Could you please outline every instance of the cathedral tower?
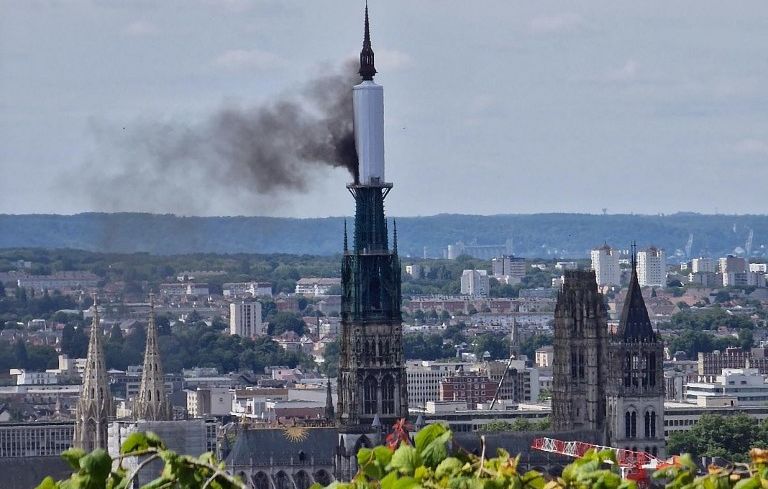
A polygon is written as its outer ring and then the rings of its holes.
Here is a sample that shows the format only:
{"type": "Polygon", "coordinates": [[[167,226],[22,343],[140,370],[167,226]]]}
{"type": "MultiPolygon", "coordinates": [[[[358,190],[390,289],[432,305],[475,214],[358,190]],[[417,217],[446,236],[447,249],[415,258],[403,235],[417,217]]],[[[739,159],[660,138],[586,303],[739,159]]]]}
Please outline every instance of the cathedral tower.
{"type": "Polygon", "coordinates": [[[598,292],[594,271],[566,271],[562,288],[558,295],[555,313],[553,382],[553,427],[556,431],[589,430],[603,431],[605,415],[605,401],[607,316],[602,294],[598,292]]]}
{"type": "Polygon", "coordinates": [[[658,334],[653,330],[638,281],[635,256],[635,249],[633,244],[632,255],[632,273],[618,328],[609,339],[609,360],[610,374],[607,385],[607,410],[606,431],[609,445],[620,448],[644,451],[663,457],[665,451],[664,424],[663,342],[658,334]]]}
{"type": "Polygon", "coordinates": [[[91,451],[97,448],[107,449],[107,431],[109,418],[113,417],[113,404],[111,394],[109,390],[107,372],[103,347],[103,337],[101,329],[96,297],[94,294],[93,315],[86,365],[84,373],[81,394],[76,407],[76,417],[73,446],[87,451],[91,451]]]}
{"type": "Polygon", "coordinates": [[[150,293],[150,312],[146,335],[146,341],[144,361],[140,389],[134,405],[133,415],[134,419],[150,421],[165,421],[173,419],[171,406],[165,390],[164,373],[161,361],[158,342],[158,334],[155,320],[154,305],[154,296],[150,293]]]}
{"type": "Polygon", "coordinates": [[[360,164],[359,179],[347,186],[356,204],[353,247],[349,250],[345,225],[342,271],[342,335],[336,416],[343,432],[368,432],[376,419],[386,430],[398,419],[408,416],[407,392],[402,340],[401,295],[400,264],[397,253],[397,234],[394,228],[392,249],[390,251],[387,223],[384,213],[384,201],[392,186],[384,180],[383,87],[374,83],[375,67],[366,5],[363,48],[360,55],[360,74],[363,82],[353,88],[354,123],[355,141],[360,164]]]}

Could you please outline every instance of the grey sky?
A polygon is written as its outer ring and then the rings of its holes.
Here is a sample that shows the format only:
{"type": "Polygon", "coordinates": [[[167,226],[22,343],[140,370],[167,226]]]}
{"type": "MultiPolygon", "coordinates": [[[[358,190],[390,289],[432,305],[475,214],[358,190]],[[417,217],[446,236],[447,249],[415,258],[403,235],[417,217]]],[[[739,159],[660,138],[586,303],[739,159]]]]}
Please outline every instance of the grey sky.
{"type": "MultiPolygon", "coordinates": [[[[372,34],[379,73],[376,80],[385,86],[387,176],[396,186],[387,203],[389,215],[426,215],[438,213],[520,213],[553,211],[658,213],[679,211],[765,213],[768,172],[768,4],[763,0],[739,2],[407,1],[371,0],[372,34]]],[[[122,170],[98,134],[155,122],[195,123],[224,105],[257,104],[299,88],[303,82],[360,51],[363,3],[359,1],[256,1],[240,0],[88,1],[0,0],[0,213],[70,213],[90,210],[171,212],[179,214],[320,216],[350,214],[354,206],[344,187],[348,177],[343,170],[317,170],[312,190],[304,195],[254,196],[206,185],[193,167],[170,182],[154,182],[151,192],[173,192],[174,198],[147,199],[143,192],[124,192],[105,200],[111,189],[91,190],[83,173],[111,175],[122,170]]]]}

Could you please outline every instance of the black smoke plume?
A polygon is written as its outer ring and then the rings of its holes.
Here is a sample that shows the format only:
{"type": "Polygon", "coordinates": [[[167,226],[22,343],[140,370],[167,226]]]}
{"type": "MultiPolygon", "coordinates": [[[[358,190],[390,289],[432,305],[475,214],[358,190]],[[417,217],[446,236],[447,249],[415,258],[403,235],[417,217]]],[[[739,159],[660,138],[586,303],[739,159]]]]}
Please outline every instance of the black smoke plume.
{"type": "Polygon", "coordinates": [[[95,155],[85,169],[90,198],[99,210],[117,211],[132,210],[149,210],[155,212],[204,213],[203,204],[190,202],[190,187],[197,187],[196,197],[257,194],[267,196],[308,190],[313,172],[324,167],[346,168],[355,182],[358,178],[358,163],[353,131],[352,86],[360,81],[353,63],[347,62],[341,69],[312,80],[292,94],[286,94],[264,105],[248,107],[226,106],[196,123],[175,121],[167,122],[144,121],[117,128],[98,127],[96,131],[97,146],[95,155]]]}

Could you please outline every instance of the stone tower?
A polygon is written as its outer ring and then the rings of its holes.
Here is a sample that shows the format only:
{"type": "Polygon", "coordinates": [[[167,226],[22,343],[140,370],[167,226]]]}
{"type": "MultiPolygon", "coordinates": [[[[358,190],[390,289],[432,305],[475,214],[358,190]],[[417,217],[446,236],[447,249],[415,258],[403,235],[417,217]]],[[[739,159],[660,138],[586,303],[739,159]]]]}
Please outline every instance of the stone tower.
{"type": "Polygon", "coordinates": [[[103,347],[103,337],[101,329],[96,297],[94,294],[93,317],[81,395],[76,406],[76,417],[73,446],[89,452],[97,448],[107,449],[107,435],[108,421],[113,415],[113,404],[108,385],[108,379],[103,347]]]}
{"type": "Polygon", "coordinates": [[[154,296],[150,293],[150,312],[146,335],[146,341],[144,361],[140,389],[134,405],[133,416],[135,420],[158,421],[165,421],[173,419],[171,406],[165,390],[164,373],[162,366],[158,342],[158,334],[155,321],[154,304],[154,296]]]}
{"type": "MultiPolygon", "coordinates": [[[[353,249],[348,249],[346,227],[344,237],[344,252],[342,264],[342,333],[336,416],[342,433],[370,433],[375,419],[382,426],[376,430],[389,429],[395,421],[408,415],[406,380],[402,341],[401,294],[401,269],[397,251],[397,233],[395,227],[391,251],[384,211],[384,201],[393,184],[384,182],[383,147],[383,88],[372,81],[376,73],[368,23],[368,12],[366,7],[364,40],[360,58],[361,83],[353,88],[354,121],[357,153],[359,157],[359,178],[347,186],[356,203],[353,249]]],[[[354,443],[350,438],[345,443],[354,443]]]]}
{"type": "Polygon", "coordinates": [[[643,298],[637,275],[634,245],[632,256],[632,273],[618,328],[615,334],[610,335],[608,352],[609,374],[607,385],[607,412],[606,433],[609,445],[625,449],[645,451],[663,457],[665,451],[664,424],[663,341],[653,329],[643,298]]]}
{"type": "Polygon", "coordinates": [[[598,292],[594,271],[575,270],[566,272],[562,288],[559,292],[555,312],[553,383],[553,427],[556,431],[587,430],[603,431],[605,416],[605,403],[606,359],[607,316],[602,294],[598,292]]]}

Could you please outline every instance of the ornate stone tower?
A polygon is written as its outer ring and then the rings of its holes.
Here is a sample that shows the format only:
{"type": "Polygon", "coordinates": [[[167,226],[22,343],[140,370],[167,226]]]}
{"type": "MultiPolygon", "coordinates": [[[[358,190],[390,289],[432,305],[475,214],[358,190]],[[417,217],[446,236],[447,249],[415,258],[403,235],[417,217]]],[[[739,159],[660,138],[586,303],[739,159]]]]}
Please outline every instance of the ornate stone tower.
{"type": "Polygon", "coordinates": [[[606,348],[607,326],[607,316],[602,294],[598,292],[594,271],[566,271],[564,283],[558,295],[555,314],[553,382],[553,428],[558,431],[581,430],[592,430],[603,431],[605,415],[606,348]]]}
{"type": "Polygon", "coordinates": [[[157,327],[155,322],[154,303],[154,296],[150,293],[150,312],[146,335],[146,341],[144,361],[140,389],[134,405],[133,414],[134,419],[150,421],[164,421],[173,419],[171,406],[165,390],[164,375],[159,351],[157,327]]]}
{"type": "Polygon", "coordinates": [[[337,409],[336,414],[342,433],[368,433],[373,431],[372,425],[377,418],[383,429],[388,429],[398,419],[408,416],[406,380],[402,342],[401,295],[400,263],[397,252],[397,235],[395,227],[392,246],[389,250],[387,224],[384,213],[384,200],[393,185],[384,181],[383,111],[383,88],[372,81],[376,73],[368,23],[368,11],[366,6],[364,40],[360,58],[360,72],[363,81],[353,89],[355,137],[360,166],[359,179],[347,187],[354,198],[356,206],[353,249],[348,249],[346,227],[344,235],[344,254],[342,264],[342,332],[337,409]]]}
{"type": "Polygon", "coordinates": [[[632,273],[617,332],[609,337],[609,377],[607,385],[607,413],[606,432],[609,445],[620,448],[645,451],[662,457],[665,453],[664,417],[663,341],[653,329],[648,315],[637,276],[634,244],[632,254],[632,273]]]}
{"type": "Polygon", "coordinates": [[[102,341],[103,337],[101,329],[97,303],[94,294],[93,317],[81,395],[76,406],[76,418],[73,445],[86,451],[90,451],[97,448],[107,449],[107,431],[109,418],[113,417],[113,404],[111,394],[108,387],[108,379],[102,341]]]}

